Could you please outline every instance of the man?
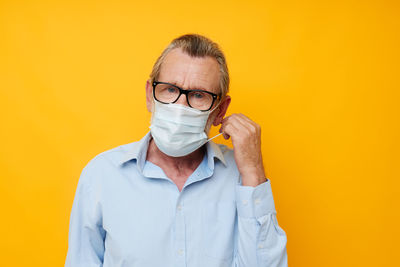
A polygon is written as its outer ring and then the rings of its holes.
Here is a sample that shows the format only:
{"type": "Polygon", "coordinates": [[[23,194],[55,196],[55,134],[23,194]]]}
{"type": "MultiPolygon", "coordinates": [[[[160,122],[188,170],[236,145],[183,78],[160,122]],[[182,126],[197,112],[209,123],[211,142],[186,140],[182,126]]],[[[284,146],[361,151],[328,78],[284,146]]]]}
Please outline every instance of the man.
{"type": "Polygon", "coordinates": [[[102,153],[91,160],[83,170],[77,188],[70,219],[69,246],[65,267],[93,267],[97,266],[112,267],[214,267],[218,266],[257,267],[287,266],[286,243],[286,233],[278,226],[270,182],[266,179],[262,160],[260,127],[244,115],[236,114],[223,118],[232,99],[228,96],[229,78],[225,58],[217,44],[201,35],[185,35],[174,39],[158,59],[146,84],[147,108],[152,114],[151,130],[141,141],[120,146],[102,153]],[[225,146],[216,144],[209,140],[208,133],[212,124],[216,126],[221,125],[220,131],[226,139],[232,138],[233,151],[225,146]]]}

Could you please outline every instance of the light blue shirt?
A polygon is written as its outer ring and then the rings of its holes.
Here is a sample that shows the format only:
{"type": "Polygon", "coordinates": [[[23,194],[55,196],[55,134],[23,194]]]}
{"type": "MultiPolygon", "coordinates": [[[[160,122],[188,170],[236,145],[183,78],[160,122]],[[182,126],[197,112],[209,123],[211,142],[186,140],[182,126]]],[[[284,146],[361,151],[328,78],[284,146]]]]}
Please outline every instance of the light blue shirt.
{"type": "Polygon", "coordinates": [[[206,152],[202,162],[187,180],[181,192],[173,181],[165,175],[162,169],[146,160],[147,149],[151,136],[149,132],[142,140],[117,147],[97,155],[83,169],[78,184],[71,212],[66,267],[256,267],[287,267],[286,234],[278,225],[272,192],[269,179],[256,187],[242,186],[240,177],[233,155],[233,151],[225,146],[216,144],[210,141],[206,145],[206,152]]]}

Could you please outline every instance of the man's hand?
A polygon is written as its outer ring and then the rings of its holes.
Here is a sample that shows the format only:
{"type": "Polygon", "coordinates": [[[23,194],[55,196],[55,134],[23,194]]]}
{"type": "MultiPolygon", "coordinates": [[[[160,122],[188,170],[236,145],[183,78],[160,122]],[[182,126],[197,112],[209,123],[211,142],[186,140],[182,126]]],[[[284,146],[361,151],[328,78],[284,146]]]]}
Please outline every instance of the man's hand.
{"type": "Polygon", "coordinates": [[[229,139],[231,136],[234,152],[234,156],[237,166],[242,178],[242,185],[247,186],[252,186],[254,187],[266,181],[265,173],[263,163],[261,149],[261,127],[243,114],[233,114],[227,117],[222,120],[222,125],[219,131],[222,132],[225,139],[229,139]]]}

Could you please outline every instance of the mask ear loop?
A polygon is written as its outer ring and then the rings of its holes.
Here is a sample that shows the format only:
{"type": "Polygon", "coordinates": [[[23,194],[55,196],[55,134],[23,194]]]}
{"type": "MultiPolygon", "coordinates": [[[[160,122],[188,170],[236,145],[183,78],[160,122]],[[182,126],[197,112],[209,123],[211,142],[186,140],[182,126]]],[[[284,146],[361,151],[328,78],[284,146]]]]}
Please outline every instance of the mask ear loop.
{"type": "Polygon", "coordinates": [[[219,136],[223,134],[224,133],[220,133],[211,138],[207,139],[206,143],[207,142],[208,142],[219,136]]]}
{"type": "Polygon", "coordinates": [[[211,110],[207,112],[210,114],[215,110],[218,108],[222,101],[217,102],[219,103],[211,110]]]}

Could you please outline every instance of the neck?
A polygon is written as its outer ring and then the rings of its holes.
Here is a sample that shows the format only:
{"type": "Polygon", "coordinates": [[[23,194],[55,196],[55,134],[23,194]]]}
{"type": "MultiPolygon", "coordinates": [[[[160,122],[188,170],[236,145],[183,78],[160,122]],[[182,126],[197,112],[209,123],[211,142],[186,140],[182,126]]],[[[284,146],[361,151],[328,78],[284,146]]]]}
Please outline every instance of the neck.
{"type": "Polygon", "coordinates": [[[189,154],[185,156],[179,157],[172,157],[166,154],[159,150],[152,138],[149,143],[146,160],[147,160],[158,166],[163,169],[166,174],[171,173],[175,173],[175,175],[182,175],[186,176],[186,174],[191,174],[199,165],[203,159],[205,151],[204,146],[189,154]]]}

